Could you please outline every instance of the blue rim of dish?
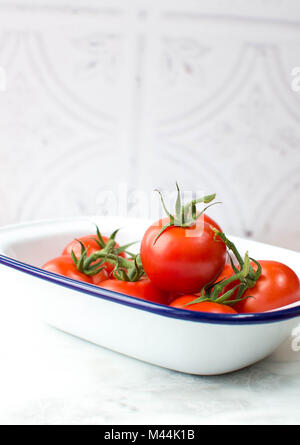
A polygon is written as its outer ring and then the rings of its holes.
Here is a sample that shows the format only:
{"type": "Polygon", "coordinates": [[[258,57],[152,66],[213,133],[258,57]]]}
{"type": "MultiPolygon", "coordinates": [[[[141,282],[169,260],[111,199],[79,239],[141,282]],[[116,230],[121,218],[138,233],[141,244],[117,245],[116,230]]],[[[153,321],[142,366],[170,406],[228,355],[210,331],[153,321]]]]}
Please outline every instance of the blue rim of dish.
{"type": "Polygon", "coordinates": [[[185,310],[143,300],[112,291],[100,288],[99,286],[79,281],[50,272],[44,270],[5,256],[0,254],[0,264],[4,265],[33,276],[78,292],[82,292],[91,296],[107,300],[134,308],[163,316],[180,320],[186,320],[196,322],[215,324],[237,325],[268,323],[277,322],[294,318],[300,315],[300,305],[296,307],[292,308],[262,313],[236,314],[217,314],[185,310]]]}

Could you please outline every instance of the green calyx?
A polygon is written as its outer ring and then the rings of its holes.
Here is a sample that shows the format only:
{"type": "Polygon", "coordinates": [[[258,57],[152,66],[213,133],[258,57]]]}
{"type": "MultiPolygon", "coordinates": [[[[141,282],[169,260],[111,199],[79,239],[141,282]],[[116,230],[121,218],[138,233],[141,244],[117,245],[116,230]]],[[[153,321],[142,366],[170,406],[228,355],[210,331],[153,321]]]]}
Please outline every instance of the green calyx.
{"type": "Polygon", "coordinates": [[[116,236],[120,230],[120,229],[115,230],[110,236],[107,242],[104,241],[99,228],[96,224],[96,231],[97,237],[91,239],[94,239],[97,243],[102,251],[113,253],[113,254],[118,255],[123,252],[130,253],[131,252],[127,252],[127,249],[136,243],[137,243],[137,241],[129,243],[125,245],[118,247],[116,247],[116,242],[115,240],[116,236]]]}
{"type": "MultiPolygon", "coordinates": [[[[81,254],[79,258],[76,257],[74,250],[71,251],[71,256],[75,265],[79,272],[80,272],[87,275],[85,272],[85,269],[84,264],[88,257],[87,250],[84,245],[81,241],[77,240],[80,244],[81,246],[81,254]]],[[[103,267],[99,267],[95,273],[95,274],[100,272],[100,271],[104,269],[104,265],[103,267]]]]}
{"type": "Polygon", "coordinates": [[[117,262],[119,257],[117,257],[113,274],[115,278],[122,281],[133,282],[139,281],[145,274],[141,261],[140,256],[139,254],[132,257],[131,261],[127,261],[127,266],[125,267],[119,266],[121,265],[117,262]]]}
{"type": "Polygon", "coordinates": [[[188,203],[184,205],[182,203],[181,193],[177,181],[176,183],[177,193],[177,197],[175,205],[175,211],[172,215],[168,210],[165,204],[162,193],[158,190],[154,190],[159,193],[163,208],[169,219],[169,222],[163,226],[159,233],[154,240],[154,245],[157,240],[167,228],[174,226],[185,228],[191,227],[196,224],[197,220],[202,216],[207,209],[213,205],[220,203],[218,202],[209,205],[204,208],[201,212],[197,213],[197,204],[201,203],[208,204],[215,199],[216,195],[217,194],[207,195],[201,198],[195,199],[188,203]]]}
{"type": "Polygon", "coordinates": [[[260,263],[254,259],[249,257],[248,252],[247,251],[243,259],[234,243],[228,239],[224,233],[211,226],[211,228],[215,233],[215,239],[218,237],[225,243],[229,252],[232,252],[239,266],[237,267],[229,253],[229,257],[234,274],[228,278],[214,283],[209,283],[202,289],[200,297],[185,305],[188,306],[197,303],[208,301],[226,305],[232,305],[251,296],[243,297],[246,290],[254,287],[258,279],[260,278],[262,270],[260,263]],[[224,293],[224,289],[231,283],[235,282],[239,280],[239,283],[229,290],[224,293]],[[257,269],[255,272],[250,262],[250,260],[257,265],[257,269]],[[233,300],[232,298],[237,290],[237,293],[233,300]]]}
{"type": "Polygon", "coordinates": [[[248,251],[245,255],[242,269],[237,273],[225,280],[220,281],[213,284],[208,284],[202,289],[200,297],[185,305],[188,306],[197,303],[206,302],[208,301],[223,304],[229,305],[235,303],[242,300],[241,295],[239,295],[242,284],[248,275],[250,265],[248,251]],[[240,281],[240,284],[238,284],[231,289],[224,293],[223,292],[226,286],[235,281],[240,281]],[[231,298],[237,289],[239,289],[237,297],[233,301],[231,298]]]}
{"type": "MultiPolygon", "coordinates": [[[[230,260],[233,271],[238,274],[240,270],[244,267],[244,261],[238,250],[233,242],[228,239],[224,233],[219,231],[215,227],[211,227],[215,234],[215,238],[218,237],[225,243],[229,252],[232,252],[235,258],[239,265],[239,269],[235,264],[230,254],[229,255],[230,260]]],[[[260,263],[252,257],[248,258],[257,266],[256,272],[250,263],[249,266],[249,270],[247,276],[244,278],[243,283],[245,290],[251,288],[255,286],[258,279],[260,278],[262,270],[260,263]]]]}
{"type": "MultiPolygon", "coordinates": [[[[97,236],[94,238],[93,236],[91,239],[95,240],[99,246],[99,252],[101,251],[103,255],[109,254],[118,255],[123,252],[124,252],[132,256],[132,255],[127,249],[133,245],[138,242],[132,242],[122,246],[116,247],[117,245],[115,238],[120,229],[115,230],[110,236],[107,242],[105,242],[101,234],[99,227],[96,224],[96,232],[97,236]]],[[[80,272],[84,273],[83,269],[83,265],[84,265],[88,258],[90,259],[87,254],[87,250],[84,245],[81,241],[77,240],[81,245],[81,255],[79,260],[72,249],[71,255],[76,266],[80,272]]]]}
{"type": "Polygon", "coordinates": [[[86,275],[92,276],[98,273],[102,269],[104,264],[107,263],[113,264],[115,266],[113,272],[114,277],[119,280],[124,281],[134,282],[139,280],[144,274],[144,272],[140,258],[140,255],[131,255],[130,260],[108,252],[98,251],[85,258],[82,265],[83,271],[86,275]]]}
{"type": "Polygon", "coordinates": [[[128,251],[128,248],[138,241],[134,242],[118,247],[116,247],[115,237],[120,229],[115,230],[106,243],[105,243],[98,227],[96,225],[97,233],[97,238],[93,238],[99,245],[99,250],[89,255],[87,250],[82,242],[78,240],[81,246],[81,253],[78,259],[72,249],[71,255],[75,265],[80,272],[88,276],[93,276],[97,274],[102,270],[105,269],[105,263],[109,263],[114,265],[113,275],[118,279],[124,281],[138,281],[144,274],[144,272],[139,255],[135,255],[128,251]],[[131,258],[129,259],[119,256],[123,251],[131,258]]]}

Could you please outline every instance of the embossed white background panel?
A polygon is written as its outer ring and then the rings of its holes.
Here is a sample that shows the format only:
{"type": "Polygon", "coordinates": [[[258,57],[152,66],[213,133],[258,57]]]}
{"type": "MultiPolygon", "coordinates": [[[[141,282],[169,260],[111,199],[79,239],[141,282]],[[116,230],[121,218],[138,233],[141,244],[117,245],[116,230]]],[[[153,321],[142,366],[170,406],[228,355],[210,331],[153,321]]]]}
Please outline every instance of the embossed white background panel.
{"type": "Polygon", "coordinates": [[[38,218],[87,214],[110,211],[99,203],[99,192],[104,189],[118,190],[119,184],[127,183],[129,188],[149,191],[156,187],[171,189],[176,178],[186,190],[196,189],[208,192],[216,191],[224,204],[211,211],[229,232],[300,250],[300,94],[291,89],[291,70],[300,64],[300,4],[298,0],[212,1],[106,1],[98,0],[24,1],[0,2],[0,64],[7,72],[7,91],[0,93],[0,193],[1,205],[0,224],[38,218]]]}

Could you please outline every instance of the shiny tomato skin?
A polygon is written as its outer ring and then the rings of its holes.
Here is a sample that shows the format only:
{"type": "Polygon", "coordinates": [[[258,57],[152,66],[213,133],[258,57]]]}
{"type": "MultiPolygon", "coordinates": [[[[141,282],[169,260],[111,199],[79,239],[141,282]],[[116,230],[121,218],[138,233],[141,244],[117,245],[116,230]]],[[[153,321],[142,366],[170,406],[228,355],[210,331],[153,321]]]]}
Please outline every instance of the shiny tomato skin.
{"type": "Polygon", "coordinates": [[[73,279],[89,283],[98,285],[101,281],[106,280],[108,276],[105,270],[100,271],[98,274],[92,277],[86,275],[78,271],[70,255],[64,255],[53,259],[47,262],[43,267],[44,270],[68,277],[73,279]]]}
{"type": "MultiPolygon", "coordinates": [[[[273,310],[300,300],[300,285],[299,278],[291,268],[279,262],[274,261],[258,260],[262,267],[262,273],[255,286],[255,287],[248,289],[242,297],[250,296],[249,297],[235,304],[234,307],[239,313],[255,313],[273,310]]],[[[253,268],[257,268],[254,264],[253,268]]]]}
{"type": "Polygon", "coordinates": [[[161,230],[161,227],[167,223],[168,219],[166,218],[155,223],[148,228],[143,238],[141,245],[141,260],[145,271],[147,275],[156,286],[171,293],[184,294],[193,294],[200,291],[204,285],[217,279],[224,267],[226,259],[226,247],[224,242],[219,239],[214,240],[214,233],[207,220],[197,222],[197,224],[189,228],[185,228],[174,226],[167,228],[154,243],[155,239],[161,230]]]}
{"type": "MultiPolygon", "coordinates": [[[[218,282],[222,280],[226,280],[227,279],[234,274],[234,272],[230,264],[228,262],[224,267],[223,271],[221,273],[215,281],[218,282]]],[[[240,284],[240,280],[236,280],[224,287],[223,291],[220,294],[220,296],[234,287],[239,284],[240,284]]],[[[169,294],[169,304],[177,298],[182,296],[183,295],[175,292],[169,294]]],[[[230,300],[235,298],[237,294],[238,290],[239,289],[237,289],[230,298],[230,300]]],[[[201,296],[201,292],[198,292],[194,294],[195,298],[199,298],[201,296]]]]}
{"type": "Polygon", "coordinates": [[[234,274],[234,272],[231,265],[228,263],[226,263],[224,267],[224,268],[221,273],[218,277],[216,281],[226,280],[227,279],[234,274]]]}
{"type": "MultiPolygon", "coordinates": [[[[210,217],[206,214],[203,214],[200,218],[200,220],[203,219],[203,221],[209,225],[211,225],[217,229],[218,231],[222,232],[222,230],[221,228],[216,221],[215,221],[210,217]]],[[[200,222],[201,224],[201,221],[200,222]]]]}
{"type": "MultiPolygon", "coordinates": [[[[81,241],[87,250],[87,254],[88,256],[102,249],[101,248],[95,239],[95,234],[90,234],[92,235],[88,235],[72,240],[64,249],[61,255],[71,255],[72,249],[78,259],[81,254],[81,244],[77,241],[81,241]]],[[[106,262],[103,265],[108,273],[111,274],[114,268],[113,264],[106,262]]],[[[102,236],[103,240],[105,244],[108,242],[109,238],[105,236],[102,236]]],[[[119,256],[126,258],[126,254],[122,251],[119,256]]],[[[117,242],[115,247],[120,247],[117,242]]]]}
{"type": "Polygon", "coordinates": [[[100,282],[99,287],[134,297],[149,301],[156,303],[167,305],[168,303],[168,294],[165,292],[159,289],[147,278],[142,278],[135,282],[131,282],[123,281],[115,279],[110,279],[100,282]]]}
{"type": "MultiPolygon", "coordinates": [[[[102,250],[101,249],[101,248],[95,239],[95,234],[90,234],[92,235],[86,235],[73,240],[67,244],[62,253],[62,255],[71,255],[72,250],[73,250],[75,254],[79,259],[81,252],[81,246],[79,242],[78,241],[82,242],[85,247],[87,250],[87,254],[90,255],[96,251],[102,250]]],[[[103,239],[106,244],[108,240],[108,238],[104,236],[103,236],[103,239]]]]}
{"type": "Polygon", "coordinates": [[[98,285],[102,282],[108,279],[109,278],[109,274],[106,269],[103,269],[95,275],[90,278],[92,278],[92,282],[94,285],[98,285]]]}
{"type": "Polygon", "coordinates": [[[172,307],[189,310],[194,311],[206,312],[224,314],[237,314],[237,311],[231,307],[226,305],[208,301],[197,303],[188,306],[184,306],[197,298],[197,295],[185,295],[180,297],[179,297],[173,301],[170,305],[172,307]]]}

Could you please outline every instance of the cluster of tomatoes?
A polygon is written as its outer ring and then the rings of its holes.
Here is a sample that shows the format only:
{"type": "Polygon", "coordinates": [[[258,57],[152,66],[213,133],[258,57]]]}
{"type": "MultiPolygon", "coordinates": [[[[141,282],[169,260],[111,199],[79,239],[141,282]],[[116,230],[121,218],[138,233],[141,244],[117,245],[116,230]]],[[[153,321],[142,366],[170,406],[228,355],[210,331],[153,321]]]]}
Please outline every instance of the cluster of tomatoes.
{"type": "Polygon", "coordinates": [[[43,268],[49,271],[99,286],[106,289],[153,302],[187,310],[230,314],[269,311],[293,303],[300,300],[300,284],[298,276],[287,266],[276,261],[256,260],[249,258],[248,253],[242,258],[236,247],[225,235],[217,223],[204,213],[207,207],[200,213],[195,207],[200,203],[209,204],[216,196],[211,194],[182,206],[180,190],[177,185],[177,199],[174,213],[169,213],[161,196],[162,204],[168,216],[149,226],[142,240],[140,252],[137,256],[128,251],[132,243],[121,247],[115,240],[118,230],[109,237],[103,236],[98,228],[96,234],[88,235],[72,241],[64,248],[62,255],[46,263],[43,268]]]}

